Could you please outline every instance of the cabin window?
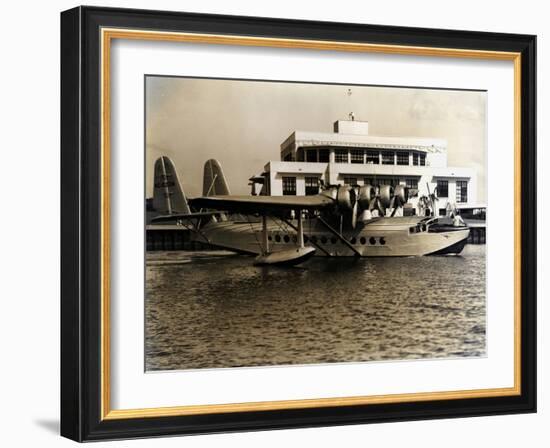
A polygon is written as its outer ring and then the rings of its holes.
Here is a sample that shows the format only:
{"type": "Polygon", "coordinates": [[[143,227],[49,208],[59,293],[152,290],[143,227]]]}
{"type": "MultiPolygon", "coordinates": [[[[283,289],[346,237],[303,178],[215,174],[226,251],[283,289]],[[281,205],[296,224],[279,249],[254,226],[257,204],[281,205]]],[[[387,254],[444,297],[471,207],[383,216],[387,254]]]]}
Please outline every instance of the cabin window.
{"type": "Polygon", "coordinates": [[[330,151],[327,149],[320,149],[319,151],[318,160],[319,162],[328,163],[330,159],[330,151]]]}
{"type": "Polygon", "coordinates": [[[381,237],[380,240],[379,239],[381,245],[385,245],[386,243],[385,238],[383,237],[381,237]]]}
{"type": "Polygon", "coordinates": [[[350,153],[351,155],[351,163],[354,164],[363,164],[363,154],[364,156],[363,150],[357,149],[352,149],[350,153]]]}
{"type": "Polygon", "coordinates": [[[344,179],[344,185],[354,186],[357,185],[357,178],[355,177],[345,176],[344,179]]]}
{"type": "Polygon", "coordinates": [[[288,235],[284,235],[284,237],[283,238],[285,243],[289,243],[290,241],[290,237],[288,235]]]}
{"type": "Polygon", "coordinates": [[[337,149],[335,152],[335,162],[338,163],[348,163],[348,150],[344,149],[337,149]]]}
{"type": "Polygon", "coordinates": [[[375,245],[376,243],[376,239],[374,237],[370,237],[369,239],[369,243],[372,245],[375,245]]]}
{"type": "Polygon", "coordinates": [[[387,165],[394,165],[395,163],[395,153],[392,151],[386,151],[382,152],[382,164],[387,165]]]}
{"type": "Polygon", "coordinates": [[[456,202],[463,203],[467,202],[467,181],[456,181],[456,202]]]}
{"type": "Polygon", "coordinates": [[[283,188],[283,195],[296,195],[296,178],[294,177],[284,177],[282,178],[283,188]]]}
{"type": "Polygon", "coordinates": [[[397,153],[397,165],[409,165],[409,152],[399,151],[397,153]]]}
{"type": "Polygon", "coordinates": [[[436,191],[438,197],[448,198],[448,180],[437,180],[437,184],[436,191]]]}
{"type": "Polygon", "coordinates": [[[305,151],[306,157],[306,162],[317,162],[317,150],[315,149],[309,149],[305,151]]]}
{"type": "Polygon", "coordinates": [[[366,163],[369,164],[379,164],[380,160],[379,162],[380,155],[379,151],[369,150],[368,149],[366,156],[366,163]]]}
{"type": "Polygon", "coordinates": [[[315,195],[319,193],[319,178],[317,177],[305,177],[305,194],[308,195],[315,195]]]}
{"type": "Polygon", "coordinates": [[[366,243],[366,239],[365,237],[361,237],[360,240],[361,245],[365,245],[366,243]]]}

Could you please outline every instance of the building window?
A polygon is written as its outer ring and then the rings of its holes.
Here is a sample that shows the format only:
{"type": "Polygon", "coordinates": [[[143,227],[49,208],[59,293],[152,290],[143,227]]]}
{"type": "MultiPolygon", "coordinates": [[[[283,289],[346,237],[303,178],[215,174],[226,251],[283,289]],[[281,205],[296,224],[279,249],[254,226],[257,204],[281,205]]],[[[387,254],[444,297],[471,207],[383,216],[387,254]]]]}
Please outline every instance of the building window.
{"type": "Polygon", "coordinates": [[[375,186],[377,185],[376,180],[375,178],[367,177],[366,177],[363,179],[364,185],[368,185],[375,186]]]}
{"type": "Polygon", "coordinates": [[[418,189],[418,179],[407,178],[405,182],[406,186],[407,187],[413,189],[418,189]]]}
{"type": "Polygon", "coordinates": [[[319,149],[319,155],[318,160],[319,162],[328,163],[330,159],[330,153],[329,149],[319,149]]]}
{"type": "Polygon", "coordinates": [[[305,177],[305,194],[308,195],[315,195],[319,193],[319,178],[317,177],[305,177]]]}
{"type": "Polygon", "coordinates": [[[426,164],[426,154],[419,154],[419,161],[420,166],[425,166],[426,164]]]}
{"type": "Polygon", "coordinates": [[[296,161],[303,162],[304,160],[304,150],[303,148],[299,148],[296,152],[296,161]]]}
{"type": "Polygon", "coordinates": [[[305,151],[306,155],[306,162],[317,162],[317,150],[315,149],[309,149],[305,151]]]}
{"type": "Polygon", "coordinates": [[[296,178],[294,177],[284,177],[282,178],[283,188],[283,195],[296,195],[296,178]]]}
{"type": "Polygon", "coordinates": [[[337,149],[335,152],[335,162],[338,163],[348,163],[348,150],[344,149],[337,149]]]}
{"type": "Polygon", "coordinates": [[[415,152],[413,152],[413,164],[414,166],[418,166],[419,162],[419,154],[415,152]]]}
{"type": "Polygon", "coordinates": [[[448,198],[448,181],[446,180],[437,180],[437,190],[436,192],[438,197],[448,198]]]}
{"type": "Polygon", "coordinates": [[[369,150],[368,149],[366,156],[366,163],[369,164],[379,164],[379,151],[369,150]]]}
{"type": "Polygon", "coordinates": [[[397,165],[409,165],[409,152],[399,151],[397,153],[397,165]]]}
{"type": "Polygon", "coordinates": [[[363,150],[357,149],[352,149],[351,152],[351,163],[354,164],[362,164],[363,162],[363,150]]]}
{"type": "Polygon", "coordinates": [[[344,179],[344,185],[354,186],[357,185],[357,179],[358,178],[354,177],[345,176],[344,179]]]}
{"type": "Polygon", "coordinates": [[[467,181],[458,181],[457,179],[456,184],[456,202],[459,203],[463,203],[467,202],[467,181]]]}
{"type": "Polygon", "coordinates": [[[395,156],[394,158],[395,153],[392,151],[383,151],[382,154],[382,164],[387,165],[394,165],[395,163],[395,156]]]}
{"type": "Polygon", "coordinates": [[[393,177],[384,177],[386,178],[381,178],[378,180],[378,184],[379,186],[384,185],[389,185],[393,187],[394,187],[399,184],[399,178],[393,177]]]}

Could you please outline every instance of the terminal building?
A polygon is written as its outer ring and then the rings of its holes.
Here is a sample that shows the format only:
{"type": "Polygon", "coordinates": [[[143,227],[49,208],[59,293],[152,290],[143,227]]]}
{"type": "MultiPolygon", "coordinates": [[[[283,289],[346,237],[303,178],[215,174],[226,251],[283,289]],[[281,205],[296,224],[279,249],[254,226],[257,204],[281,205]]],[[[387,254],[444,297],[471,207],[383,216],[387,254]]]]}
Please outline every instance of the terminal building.
{"type": "Polygon", "coordinates": [[[440,215],[444,215],[448,207],[477,208],[477,179],[475,170],[464,167],[448,167],[447,162],[447,142],[441,139],[429,138],[391,137],[370,135],[368,122],[354,120],[351,113],[352,120],[335,121],[333,133],[300,131],[296,130],[280,146],[280,161],[271,161],[267,163],[261,176],[263,185],[260,194],[275,195],[310,195],[319,193],[320,181],[329,185],[359,185],[370,184],[374,186],[401,184],[418,191],[417,195],[410,199],[410,213],[422,213],[419,198],[436,192],[438,199],[436,207],[440,215]]]}

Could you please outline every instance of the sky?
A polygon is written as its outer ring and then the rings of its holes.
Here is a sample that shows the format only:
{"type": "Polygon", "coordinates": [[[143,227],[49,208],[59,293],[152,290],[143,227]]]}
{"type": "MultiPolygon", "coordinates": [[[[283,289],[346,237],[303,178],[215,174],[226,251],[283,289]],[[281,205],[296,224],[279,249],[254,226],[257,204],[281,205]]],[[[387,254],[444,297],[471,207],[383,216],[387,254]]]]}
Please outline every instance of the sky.
{"type": "Polygon", "coordinates": [[[173,159],[185,194],[192,197],[202,195],[202,175],[204,162],[210,158],[216,158],[221,164],[232,194],[249,194],[248,178],[261,172],[268,160],[280,160],[280,145],[294,130],[332,132],[334,120],[347,120],[352,111],[356,120],[369,122],[369,134],[383,136],[441,138],[448,142],[448,166],[475,168],[478,175],[478,202],[486,202],[486,149],[487,145],[486,92],[370,86],[316,84],[147,76],[146,81],[146,193],[149,198],[152,194],[154,161],[163,154],[173,159]]]}

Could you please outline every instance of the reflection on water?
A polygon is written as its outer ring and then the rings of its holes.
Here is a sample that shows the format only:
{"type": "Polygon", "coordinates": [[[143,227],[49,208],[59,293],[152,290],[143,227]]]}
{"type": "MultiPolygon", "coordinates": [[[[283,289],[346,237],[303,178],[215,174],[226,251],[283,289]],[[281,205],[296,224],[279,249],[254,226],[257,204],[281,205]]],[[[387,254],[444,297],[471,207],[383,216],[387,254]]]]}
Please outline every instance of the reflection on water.
{"type": "Polygon", "coordinates": [[[445,357],[485,356],[485,245],[467,245],[461,256],[432,257],[349,259],[314,258],[299,268],[253,267],[251,257],[213,252],[155,252],[147,254],[146,285],[146,370],[159,370],[391,360],[445,357]]]}

